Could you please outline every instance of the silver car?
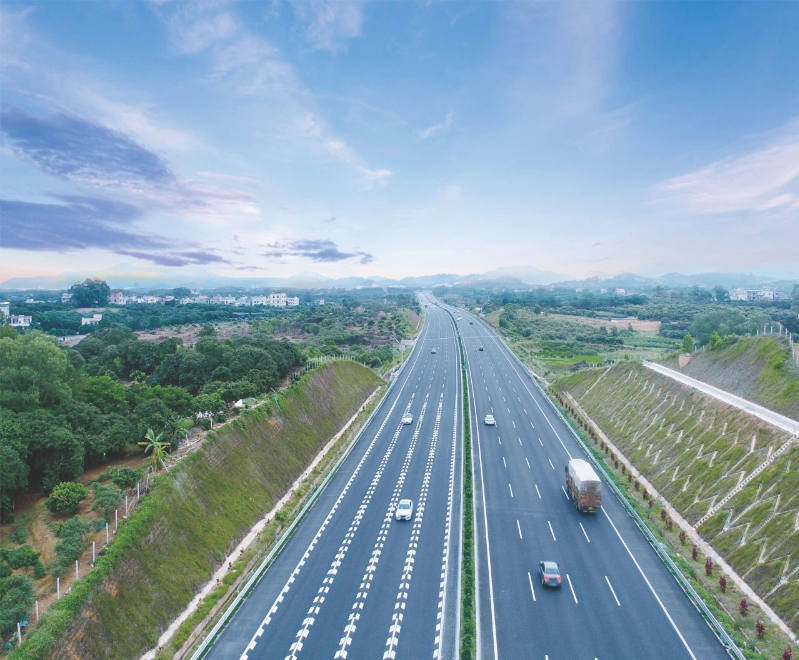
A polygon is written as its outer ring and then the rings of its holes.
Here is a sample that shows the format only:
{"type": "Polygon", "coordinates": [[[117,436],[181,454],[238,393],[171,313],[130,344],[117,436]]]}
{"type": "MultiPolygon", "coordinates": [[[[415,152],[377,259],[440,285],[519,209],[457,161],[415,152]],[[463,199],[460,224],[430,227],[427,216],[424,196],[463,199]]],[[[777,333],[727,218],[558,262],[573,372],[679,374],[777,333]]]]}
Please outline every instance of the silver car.
{"type": "Polygon", "coordinates": [[[405,413],[402,418],[402,423],[405,425],[409,425],[413,423],[413,415],[409,413],[405,413]]]}
{"type": "Polygon", "coordinates": [[[487,425],[496,425],[495,417],[491,414],[487,414],[484,419],[484,423],[487,425]]]}
{"type": "Polygon", "coordinates": [[[413,511],[413,504],[412,500],[408,499],[402,499],[398,504],[395,511],[395,518],[397,521],[404,520],[410,521],[412,517],[413,511]]]}

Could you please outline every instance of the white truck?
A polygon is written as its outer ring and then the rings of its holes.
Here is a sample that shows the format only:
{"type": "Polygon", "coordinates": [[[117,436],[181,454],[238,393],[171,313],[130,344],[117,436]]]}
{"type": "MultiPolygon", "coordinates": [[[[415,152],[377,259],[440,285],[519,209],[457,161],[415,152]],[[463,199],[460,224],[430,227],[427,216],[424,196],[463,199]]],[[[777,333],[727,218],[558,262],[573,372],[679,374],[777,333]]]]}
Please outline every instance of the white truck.
{"type": "Polygon", "coordinates": [[[597,512],[601,505],[601,495],[602,485],[600,479],[592,467],[585,459],[570,459],[566,466],[566,480],[570,495],[575,507],[582,512],[597,512]]]}

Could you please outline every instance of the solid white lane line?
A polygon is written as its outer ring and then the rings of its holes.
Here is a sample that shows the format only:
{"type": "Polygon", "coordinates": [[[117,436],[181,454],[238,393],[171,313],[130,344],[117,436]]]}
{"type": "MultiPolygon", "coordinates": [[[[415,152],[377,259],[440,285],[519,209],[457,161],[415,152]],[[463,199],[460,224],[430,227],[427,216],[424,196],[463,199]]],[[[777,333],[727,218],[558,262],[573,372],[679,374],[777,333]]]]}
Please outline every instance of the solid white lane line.
{"type": "Polygon", "coordinates": [[[610,523],[644,580],[680,639],[693,660],[697,660],[696,656],[688,645],[687,642],[655,590],[628,546],[610,517],[607,513],[604,508],[600,508],[610,523]]]}
{"type": "Polygon", "coordinates": [[[620,603],[615,591],[613,588],[607,575],[605,575],[605,579],[618,606],[620,607],[620,603]]]}
{"type": "Polygon", "coordinates": [[[542,499],[541,496],[540,492],[538,488],[537,484],[535,484],[535,488],[538,495],[539,499],[542,499]]]}
{"type": "Polygon", "coordinates": [[[561,485],[561,488],[565,495],[568,501],[570,498],[568,494],[563,485],[561,485]]]}
{"type": "Polygon", "coordinates": [[[532,598],[535,603],[536,599],[536,598],[532,579],[531,574],[528,570],[528,579],[530,587],[532,598]]]}
{"type": "Polygon", "coordinates": [[[556,541],[557,540],[553,529],[550,521],[547,521],[548,523],[549,528],[554,541],[556,541]]]}
{"type": "Polygon", "coordinates": [[[529,470],[530,468],[531,470],[530,462],[529,464],[529,460],[526,456],[525,458],[526,462],[529,470]]]}
{"type": "Polygon", "coordinates": [[[554,466],[551,460],[552,459],[548,459],[549,462],[553,470],[554,470],[554,466]]]}
{"type": "Polygon", "coordinates": [[[521,539],[523,539],[522,530],[521,532],[520,523],[518,519],[517,520],[517,527],[520,538],[521,539]]]}
{"type": "Polygon", "coordinates": [[[581,522],[579,524],[588,543],[590,543],[590,540],[585,529],[584,528],[581,522]]]}
{"type": "Polygon", "coordinates": [[[571,581],[569,576],[570,575],[566,574],[567,580],[568,581],[575,603],[578,604],[578,600],[571,581]]]}
{"type": "Polygon", "coordinates": [[[511,484],[510,483],[508,484],[511,498],[513,498],[513,492],[511,484]]]}

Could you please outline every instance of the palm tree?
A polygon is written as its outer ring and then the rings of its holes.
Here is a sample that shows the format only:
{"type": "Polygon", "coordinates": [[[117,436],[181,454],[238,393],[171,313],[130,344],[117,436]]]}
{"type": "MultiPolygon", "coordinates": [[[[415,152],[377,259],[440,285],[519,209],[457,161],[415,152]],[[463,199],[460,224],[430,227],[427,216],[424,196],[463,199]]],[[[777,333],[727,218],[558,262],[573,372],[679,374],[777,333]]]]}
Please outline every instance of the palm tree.
{"type": "Polygon", "coordinates": [[[166,469],[168,469],[165,462],[166,450],[169,446],[169,442],[161,442],[163,432],[156,435],[152,429],[149,428],[145,436],[146,440],[137,444],[145,447],[145,454],[152,452],[153,468],[153,472],[157,471],[159,463],[166,469]]]}

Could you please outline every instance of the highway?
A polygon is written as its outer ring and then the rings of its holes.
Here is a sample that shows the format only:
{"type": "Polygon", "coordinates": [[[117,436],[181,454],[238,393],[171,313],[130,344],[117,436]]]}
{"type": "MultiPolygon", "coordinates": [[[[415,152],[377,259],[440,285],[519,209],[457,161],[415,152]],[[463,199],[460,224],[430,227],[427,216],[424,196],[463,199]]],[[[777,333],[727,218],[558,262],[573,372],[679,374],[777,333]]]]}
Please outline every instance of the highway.
{"type": "Polygon", "coordinates": [[[604,488],[602,510],[597,514],[579,514],[572,505],[565,487],[565,466],[568,459],[585,455],[536,385],[501,342],[493,330],[472,314],[460,312],[470,395],[474,474],[478,596],[478,642],[480,658],[562,660],[722,659],[730,657],[609,488],[604,488]],[[557,561],[564,579],[561,589],[543,589],[537,575],[540,560],[557,561]],[[494,414],[497,426],[484,425],[485,414],[494,414]]]}
{"type": "Polygon", "coordinates": [[[350,658],[456,658],[458,643],[462,448],[461,367],[454,326],[449,314],[430,304],[417,344],[389,393],[338,470],[267,571],[230,620],[204,657],[219,660],[350,658]],[[393,513],[399,499],[412,498],[414,509],[412,521],[395,521],[393,513]],[[413,415],[413,424],[404,425],[400,419],[406,411],[413,415]]]}

